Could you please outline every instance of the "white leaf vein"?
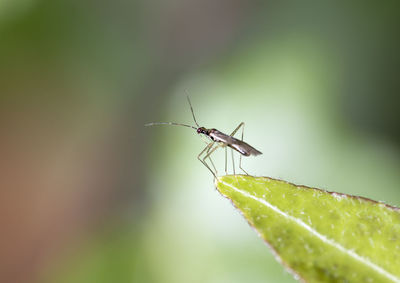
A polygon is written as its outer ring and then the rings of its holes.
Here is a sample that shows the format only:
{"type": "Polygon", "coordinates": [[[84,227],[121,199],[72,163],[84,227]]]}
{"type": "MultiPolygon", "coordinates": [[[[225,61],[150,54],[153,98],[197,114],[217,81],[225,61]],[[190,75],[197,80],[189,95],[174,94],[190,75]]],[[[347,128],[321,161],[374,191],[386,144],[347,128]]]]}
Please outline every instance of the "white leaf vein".
{"type": "Polygon", "coordinates": [[[306,230],[326,244],[330,245],[361,263],[366,265],[380,274],[392,281],[398,283],[400,283],[400,279],[376,264],[372,262],[368,259],[364,257],[359,255],[352,250],[347,249],[340,244],[331,239],[330,239],[316,231],[313,227],[305,223],[300,219],[290,215],[281,210],[277,207],[271,204],[265,200],[257,197],[245,191],[240,190],[230,184],[223,181],[219,180],[221,183],[248,198],[250,198],[266,206],[289,220],[294,222],[306,230]]]}

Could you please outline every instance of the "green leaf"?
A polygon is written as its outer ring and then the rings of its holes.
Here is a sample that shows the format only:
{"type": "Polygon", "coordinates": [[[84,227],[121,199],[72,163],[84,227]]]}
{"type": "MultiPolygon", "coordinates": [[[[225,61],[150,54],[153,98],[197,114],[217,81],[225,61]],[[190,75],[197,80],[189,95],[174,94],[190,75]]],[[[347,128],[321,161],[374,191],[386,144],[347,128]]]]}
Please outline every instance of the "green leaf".
{"type": "Polygon", "coordinates": [[[288,270],[294,274],[296,279],[302,279],[308,282],[400,282],[400,209],[364,198],[295,185],[284,181],[263,177],[257,177],[237,175],[221,176],[216,179],[216,186],[221,194],[231,200],[234,205],[271,248],[276,257],[288,270]]]}

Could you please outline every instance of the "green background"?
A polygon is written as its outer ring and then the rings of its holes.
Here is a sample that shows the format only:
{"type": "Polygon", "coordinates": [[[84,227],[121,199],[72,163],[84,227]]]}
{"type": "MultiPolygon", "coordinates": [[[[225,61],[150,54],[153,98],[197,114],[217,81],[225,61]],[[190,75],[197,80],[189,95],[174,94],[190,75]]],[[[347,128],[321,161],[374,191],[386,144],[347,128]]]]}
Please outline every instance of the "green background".
{"type": "MultiPolygon", "coordinates": [[[[245,140],[264,153],[256,158],[244,158],[243,166],[251,174],[278,178],[299,184],[368,197],[400,206],[400,135],[399,86],[398,71],[400,66],[399,5],[397,1],[295,1],[183,0],[153,1],[1,0],[0,5],[0,211],[2,227],[0,263],[1,282],[271,282],[295,282],[276,261],[267,247],[228,201],[215,192],[211,173],[195,158],[205,145],[192,129],[173,127],[142,127],[146,122],[169,121],[193,124],[186,97],[189,93],[199,124],[229,133],[242,121],[246,123],[245,140]]],[[[224,174],[224,154],[222,150],[214,155],[219,174],[224,174]]]]}

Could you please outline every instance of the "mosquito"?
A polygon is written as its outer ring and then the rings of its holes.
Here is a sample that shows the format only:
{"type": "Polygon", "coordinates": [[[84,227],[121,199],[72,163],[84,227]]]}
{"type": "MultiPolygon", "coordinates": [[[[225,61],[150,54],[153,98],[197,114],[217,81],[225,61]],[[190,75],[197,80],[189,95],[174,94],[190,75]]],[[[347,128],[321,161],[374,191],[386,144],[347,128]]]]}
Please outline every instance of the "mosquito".
{"type": "Polygon", "coordinates": [[[196,119],[190,99],[187,97],[193,119],[197,127],[190,125],[180,123],[170,122],[160,122],[148,123],[144,125],[146,126],[167,125],[182,126],[195,129],[198,134],[203,135],[210,139],[210,141],[204,149],[199,153],[197,157],[200,162],[204,164],[207,168],[213,175],[216,179],[217,173],[216,168],[211,158],[211,154],[219,148],[225,148],[225,172],[227,175],[227,147],[230,147],[231,149],[233,171],[235,176],[235,169],[233,151],[234,150],[240,153],[239,167],[244,173],[248,174],[241,166],[242,156],[256,156],[262,154],[262,153],[247,143],[243,141],[244,131],[244,127],[245,123],[241,122],[230,135],[225,134],[218,130],[214,128],[208,129],[204,127],[199,126],[196,119]],[[234,137],[234,136],[241,127],[242,129],[241,138],[240,140],[234,137]],[[214,171],[210,168],[206,161],[208,157],[213,167],[214,171]]]}

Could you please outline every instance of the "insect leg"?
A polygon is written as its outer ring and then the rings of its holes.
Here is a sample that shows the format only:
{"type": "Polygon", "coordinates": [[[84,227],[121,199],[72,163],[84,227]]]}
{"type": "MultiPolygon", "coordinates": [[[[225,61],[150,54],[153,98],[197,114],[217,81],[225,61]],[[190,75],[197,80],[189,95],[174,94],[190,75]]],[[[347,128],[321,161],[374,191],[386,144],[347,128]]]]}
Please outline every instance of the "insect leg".
{"type": "Polygon", "coordinates": [[[233,149],[231,149],[232,162],[233,170],[234,175],[236,175],[235,170],[234,158],[233,149]]]}
{"type": "MultiPolygon", "coordinates": [[[[240,168],[246,175],[250,175],[241,167],[242,158],[242,155],[240,155],[239,169],[240,168]]],[[[244,122],[243,125],[242,130],[241,141],[243,141],[244,131],[244,122]]]]}
{"type": "MultiPolygon", "coordinates": [[[[224,145],[218,145],[213,148],[208,149],[207,154],[204,156],[203,161],[204,163],[206,159],[209,158],[210,158],[210,156],[214,151],[224,145]]],[[[218,171],[214,172],[217,173],[217,172],[218,171]]],[[[213,175],[216,176],[216,174],[213,175]]],[[[213,142],[212,144],[214,144],[213,142]]]]}
{"type": "MultiPolygon", "coordinates": [[[[211,156],[208,157],[208,158],[210,161],[215,171],[215,172],[217,176],[217,170],[211,158],[211,156]]],[[[212,147],[211,145],[207,151],[207,153],[209,153],[212,147]]],[[[218,145],[217,146],[218,148],[218,145]]]]}
{"type": "Polygon", "coordinates": [[[225,147],[225,171],[226,175],[228,175],[227,170],[227,147],[225,147]]]}
{"type": "Polygon", "coordinates": [[[211,169],[204,160],[199,157],[202,155],[203,155],[203,153],[209,150],[214,144],[214,142],[212,142],[208,144],[200,153],[197,157],[199,161],[204,164],[211,173],[212,173],[215,178],[216,178],[216,174],[211,169]]]}
{"type": "MultiPolygon", "coordinates": [[[[245,123],[243,122],[241,122],[231,134],[231,136],[234,136],[238,130],[239,130],[241,126],[242,128],[241,142],[242,140],[243,142],[244,131],[245,123]]],[[[247,174],[245,175],[250,175],[241,167],[242,155],[240,155],[239,168],[245,173],[247,174]]]]}
{"type": "Polygon", "coordinates": [[[230,135],[230,136],[234,136],[239,129],[239,128],[243,126],[244,128],[244,122],[241,122],[236,128],[230,135]]]}

